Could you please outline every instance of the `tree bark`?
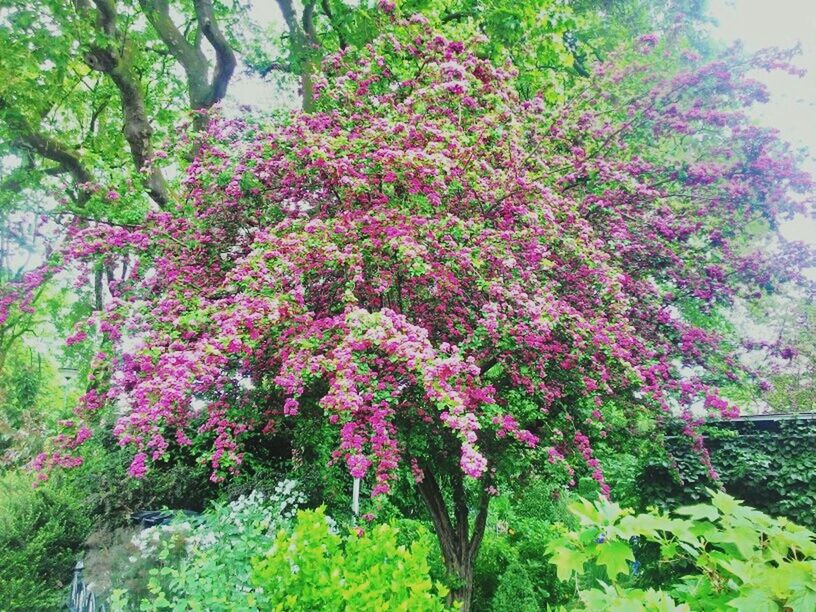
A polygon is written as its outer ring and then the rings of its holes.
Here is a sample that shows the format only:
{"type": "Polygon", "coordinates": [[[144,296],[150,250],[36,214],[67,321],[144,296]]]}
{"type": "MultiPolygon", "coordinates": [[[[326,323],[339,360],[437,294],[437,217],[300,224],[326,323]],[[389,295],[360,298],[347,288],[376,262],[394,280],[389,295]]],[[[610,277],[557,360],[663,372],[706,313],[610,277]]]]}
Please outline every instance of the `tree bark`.
{"type": "MultiPolygon", "coordinates": [[[[145,15],[174,58],[181,64],[186,76],[189,101],[191,109],[195,111],[205,111],[224,98],[229,83],[237,64],[236,56],[219,26],[215,16],[211,0],[194,0],[193,4],[199,31],[215,51],[216,62],[211,79],[209,75],[209,63],[200,45],[200,37],[196,38],[196,44],[190,43],[172,21],[168,0],[139,0],[141,6],[145,15]]],[[[202,129],[206,123],[206,119],[200,112],[194,119],[195,129],[202,129]]]]}
{"type": "Polygon", "coordinates": [[[423,480],[417,484],[421,496],[429,512],[440,545],[446,569],[458,578],[459,586],[451,591],[448,603],[460,602],[462,611],[467,612],[471,609],[473,589],[473,568],[484,534],[490,498],[487,493],[481,492],[472,529],[469,524],[469,512],[462,474],[453,474],[451,478],[453,505],[453,517],[452,521],[441,490],[435,476],[425,468],[423,480]]]}
{"type": "MultiPolygon", "coordinates": [[[[108,40],[107,46],[92,45],[90,50],[85,56],[85,62],[90,68],[108,75],[118,89],[124,118],[123,130],[137,171],[141,171],[145,164],[150,161],[153,155],[152,138],[153,130],[146,112],[143,93],[140,83],[123,55],[126,47],[126,41],[116,25],[117,15],[114,3],[110,0],[93,0],[97,10],[97,28],[108,40]]],[[[154,166],[149,169],[146,185],[149,194],[159,207],[165,207],[170,201],[166,182],[160,170],[154,166]]],[[[79,3],[80,10],[87,10],[83,3],[79,3]]]]}
{"type": "Polygon", "coordinates": [[[301,23],[298,19],[292,0],[276,0],[289,31],[290,49],[292,57],[291,65],[297,67],[301,82],[302,106],[304,111],[310,111],[313,106],[313,73],[315,69],[315,60],[314,55],[319,46],[318,40],[313,21],[316,0],[305,0],[301,23]]]}
{"type": "MultiPolygon", "coordinates": [[[[27,121],[23,115],[14,111],[4,98],[0,97],[0,111],[6,111],[5,121],[16,135],[11,146],[21,149],[25,149],[57,164],[56,168],[45,169],[44,173],[53,175],[63,173],[69,173],[77,185],[78,194],[76,198],[78,205],[83,205],[90,198],[90,191],[81,185],[93,183],[93,174],[86,168],[77,152],[72,148],[39,131],[27,121]]],[[[15,189],[14,180],[4,186],[9,189],[15,189]]]]}

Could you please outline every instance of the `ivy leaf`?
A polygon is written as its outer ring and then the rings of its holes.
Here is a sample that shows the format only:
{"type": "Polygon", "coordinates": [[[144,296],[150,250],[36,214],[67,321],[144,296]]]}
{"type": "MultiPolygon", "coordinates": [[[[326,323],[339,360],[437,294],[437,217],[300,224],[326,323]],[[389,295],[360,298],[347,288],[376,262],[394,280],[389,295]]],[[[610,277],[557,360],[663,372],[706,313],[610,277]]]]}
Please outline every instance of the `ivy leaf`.
{"type": "Polygon", "coordinates": [[[608,576],[614,580],[618,574],[629,574],[629,568],[627,562],[635,562],[634,554],[628,544],[620,541],[610,541],[599,546],[599,551],[597,559],[597,563],[606,567],[608,576]]]}

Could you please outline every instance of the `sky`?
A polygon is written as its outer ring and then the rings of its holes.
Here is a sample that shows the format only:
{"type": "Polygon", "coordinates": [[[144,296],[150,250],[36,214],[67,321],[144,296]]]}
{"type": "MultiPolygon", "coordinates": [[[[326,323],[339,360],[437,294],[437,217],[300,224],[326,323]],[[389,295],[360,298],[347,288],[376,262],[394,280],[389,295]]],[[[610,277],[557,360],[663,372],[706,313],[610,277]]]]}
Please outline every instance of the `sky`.
{"type": "MultiPolygon", "coordinates": [[[[767,84],[771,94],[770,103],[755,107],[754,114],[760,123],[779,129],[783,137],[797,147],[805,147],[812,153],[804,166],[816,177],[816,0],[709,0],[709,13],[718,23],[713,29],[714,36],[724,42],[742,41],[748,51],[754,51],[768,47],[786,48],[801,45],[801,54],[794,62],[809,72],[803,78],[782,74],[757,74],[756,78],[767,84]]],[[[801,240],[816,246],[816,220],[804,216],[782,224],[782,233],[788,240],[801,240]]]]}

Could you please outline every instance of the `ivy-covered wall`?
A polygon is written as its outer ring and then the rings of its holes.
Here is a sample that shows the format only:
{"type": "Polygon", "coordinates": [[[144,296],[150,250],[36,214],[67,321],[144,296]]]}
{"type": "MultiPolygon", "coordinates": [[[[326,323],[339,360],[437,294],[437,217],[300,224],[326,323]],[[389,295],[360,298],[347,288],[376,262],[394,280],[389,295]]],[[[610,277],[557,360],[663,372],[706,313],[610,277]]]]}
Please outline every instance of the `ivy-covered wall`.
{"type": "MultiPolygon", "coordinates": [[[[785,420],[716,422],[705,427],[705,441],[722,486],[727,492],[743,500],[749,505],[775,516],[784,516],[811,528],[816,528],[816,419],[801,418],[794,420],[785,420]]],[[[691,449],[687,437],[677,435],[666,438],[667,455],[646,459],[638,476],[642,507],[653,505],[668,508],[695,502],[706,497],[705,489],[717,485],[709,478],[698,454],[691,449]]]]}

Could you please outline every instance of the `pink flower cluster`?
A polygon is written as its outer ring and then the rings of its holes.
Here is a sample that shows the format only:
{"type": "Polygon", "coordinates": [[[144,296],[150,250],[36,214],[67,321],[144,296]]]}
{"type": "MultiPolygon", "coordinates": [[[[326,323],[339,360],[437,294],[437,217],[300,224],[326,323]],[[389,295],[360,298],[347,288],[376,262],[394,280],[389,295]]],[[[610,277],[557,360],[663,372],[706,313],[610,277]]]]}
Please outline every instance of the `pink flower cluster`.
{"type": "MultiPolygon", "coordinates": [[[[236,473],[242,462],[245,437],[285,431],[294,420],[319,417],[340,434],[333,458],[357,478],[373,478],[373,494],[387,493],[402,464],[422,483],[436,458],[420,454],[441,444],[467,477],[490,479],[502,453],[522,453],[544,444],[551,462],[587,468],[606,496],[609,491],[589,437],[606,435],[604,412],[610,402],[625,402],[633,411],[663,412],[700,401],[725,415],[734,412],[703,379],[684,376],[678,364],[727,377],[738,367],[715,334],[689,324],[675,305],[691,300],[703,312],[794,274],[799,255],[786,250],[783,267],[758,254],[731,247],[746,224],[799,209],[790,192],[810,188],[788,149],[735,108],[763,95],[744,71],[774,62],[769,56],[747,63],[725,61],[687,67],[675,75],[643,77],[648,65],[608,66],[567,106],[551,108],[541,99],[519,100],[511,73],[477,57],[462,42],[445,40],[420,19],[404,25],[404,34],[379,37],[361,56],[328,58],[314,111],[263,131],[237,120],[214,120],[183,180],[188,198],[174,210],[151,213],[143,227],[75,227],[66,253],[73,262],[126,262],[129,274],[115,285],[115,300],[100,317],[99,327],[117,348],[109,352],[113,374],[94,398],[123,408],[114,433],[136,452],[130,471],[137,478],[175,446],[203,447],[215,481],[236,473]],[[692,138],[680,159],[665,154],[667,138],[714,133],[728,138],[692,138]],[[411,78],[397,78],[390,66],[407,58],[423,67],[411,78]],[[639,91],[621,117],[614,91],[639,91]],[[418,435],[427,441],[414,461],[418,435]]],[[[659,41],[645,36],[638,44],[650,49],[659,41]]]]}

